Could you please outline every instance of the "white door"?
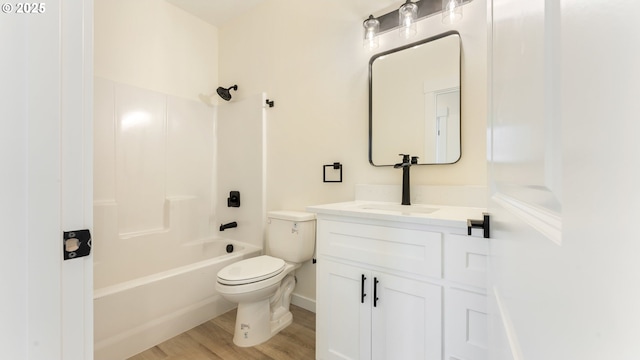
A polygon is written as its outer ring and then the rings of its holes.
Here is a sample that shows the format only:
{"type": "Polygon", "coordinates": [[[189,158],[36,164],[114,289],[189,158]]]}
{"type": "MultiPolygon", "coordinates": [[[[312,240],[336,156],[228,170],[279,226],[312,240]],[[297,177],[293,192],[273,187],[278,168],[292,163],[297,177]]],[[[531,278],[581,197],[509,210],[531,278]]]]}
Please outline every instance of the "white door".
{"type": "Polygon", "coordinates": [[[3,71],[0,93],[2,128],[0,132],[0,152],[2,200],[0,204],[0,227],[3,232],[3,259],[0,263],[1,292],[0,305],[0,341],[3,359],[92,359],[92,258],[87,257],[63,261],[63,230],[91,229],[92,223],[92,131],[91,126],[92,102],[92,1],[49,1],[42,3],[4,3],[0,16],[0,41],[3,46],[0,67],[3,71]]]}
{"type": "Polygon", "coordinates": [[[636,338],[640,331],[640,246],[637,225],[640,214],[640,148],[638,115],[640,111],[640,51],[637,45],[640,39],[640,2],[629,0],[528,0],[490,0],[490,127],[489,131],[490,211],[492,215],[491,266],[488,289],[491,315],[489,359],[545,360],[640,359],[640,346],[636,338]]]}

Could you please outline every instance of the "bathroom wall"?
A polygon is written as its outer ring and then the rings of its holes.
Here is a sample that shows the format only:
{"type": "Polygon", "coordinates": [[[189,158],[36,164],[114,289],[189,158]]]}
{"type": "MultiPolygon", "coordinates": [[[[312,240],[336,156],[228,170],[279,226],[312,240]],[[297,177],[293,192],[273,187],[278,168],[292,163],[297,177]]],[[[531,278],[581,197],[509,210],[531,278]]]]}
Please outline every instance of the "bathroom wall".
{"type": "Polygon", "coordinates": [[[162,0],[95,0],[94,23],[94,42],[95,76],[138,87],[184,98],[197,100],[200,93],[213,94],[218,84],[218,29],[194,16],[162,0]]]}
{"type": "MultiPolygon", "coordinates": [[[[237,83],[240,87],[237,97],[265,90],[276,105],[269,112],[267,132],[267,209],[285,209],[302,210],[308,205],[353,200],[356,184],[400,184],[401,172],[389,167],[377,168],[368,164],[368,61],[373,54],[405,44],[395,31],[383,34],[377,52],[370,52],[362,47],[362,22],[370,14],[378,16],[400,6],[403,1],[375,0],[329,0],[320,2],[309,0],[267,0],[260,7],[219,28],[220,66],[220,83],[237,83]],[[339,161],[344,165],[342,183],[322,183],[322,165],[339,161]]],[[[417,185],[486,185],[486,28],[486,0],[474,0],[464,7],[464,17],[461,23],[450,26],[442,25],[439,15],[419,21],[417,40],[455,29],[461,33],[462,49],[462,158],[458,163],[451,165],[412,167],[412,184],[417,185]]],[[[297,295],[315,300],[315,267],[306,263],[298,272],[297,295]]]]}

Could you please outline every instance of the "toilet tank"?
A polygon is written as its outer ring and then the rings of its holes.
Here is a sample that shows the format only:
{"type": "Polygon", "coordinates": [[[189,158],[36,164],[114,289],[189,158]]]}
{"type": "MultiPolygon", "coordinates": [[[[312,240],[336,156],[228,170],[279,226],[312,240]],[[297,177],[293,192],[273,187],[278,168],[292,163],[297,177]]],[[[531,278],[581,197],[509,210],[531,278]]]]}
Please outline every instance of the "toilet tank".
{"type": "Polygon", "coordinates": [[[267,254],[277,257],[289,262],[300,263],[309,260],[313,257],[315,246],[315,237],[316,233],[315,228],[315,214],[311,213],[296,211],[271,211],[267,213],[267,227],[266,242],[267,254]]]}

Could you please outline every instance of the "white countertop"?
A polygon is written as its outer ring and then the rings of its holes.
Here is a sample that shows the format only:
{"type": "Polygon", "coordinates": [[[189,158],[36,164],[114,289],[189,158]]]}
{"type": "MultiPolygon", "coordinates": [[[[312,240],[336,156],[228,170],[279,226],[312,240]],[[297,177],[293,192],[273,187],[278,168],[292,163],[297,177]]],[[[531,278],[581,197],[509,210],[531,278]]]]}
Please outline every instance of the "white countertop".
{"type": "Polygon", "coordinates": [[[346,202],[308,206],[307,211],[321,214],[356,217],[361,218],[391,221],[429,225],[466,228],[467,223],[467,219],[475,219],[482,220],[483,216],[484,208],[419,204],[408,205],[404,206],[397,203],[370,201],[352,201],[346,202]]]}

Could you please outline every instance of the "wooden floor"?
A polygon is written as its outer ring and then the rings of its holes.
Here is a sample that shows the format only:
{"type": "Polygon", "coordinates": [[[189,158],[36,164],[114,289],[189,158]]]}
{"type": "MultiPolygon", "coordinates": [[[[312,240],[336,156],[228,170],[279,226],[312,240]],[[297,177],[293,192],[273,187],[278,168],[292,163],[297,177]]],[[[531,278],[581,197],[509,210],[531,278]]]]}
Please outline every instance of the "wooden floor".
{"type": "Polygon", "coordinates": [[[236,310],[231,311],[151,348],[130,358],[130,360],[168,360],[185,359],[189,360],[212,359],[234,360],[238,359],[283,360],[310,360],[315,358],[315,314],[299,307],[291,305],[291,311],[293,315],[293,323],[268,341],[255,347],[243,348],[235,346],[232,340],[235,321],[236,310]]]}

